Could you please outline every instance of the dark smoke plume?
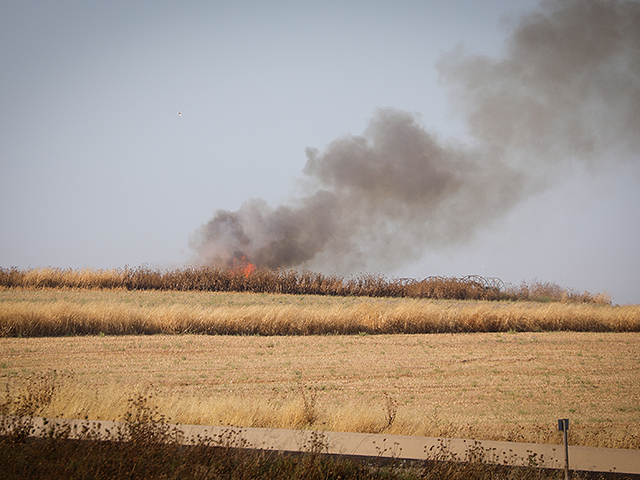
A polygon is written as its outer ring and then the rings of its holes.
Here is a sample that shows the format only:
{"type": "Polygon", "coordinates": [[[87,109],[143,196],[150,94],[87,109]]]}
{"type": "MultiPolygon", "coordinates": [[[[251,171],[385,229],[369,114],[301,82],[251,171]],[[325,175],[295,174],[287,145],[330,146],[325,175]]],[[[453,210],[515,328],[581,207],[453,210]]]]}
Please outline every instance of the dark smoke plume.
{"type": "Polygon", "coordinates": [[[307,148],[308,160],[304,169],[310,193],[287,205],[272,208],[260,200],[249,200],[236,212],[220,211],[192,237],[192,246],[198,254],[197,263],[226,266],[243,257],[261,268],[299,267],[347,273],[368,269],[392,269],[423,254],[426,249],[469,240],[478,229],[505,214],[514,205],[577,163],[599,168],[632,153],[637,162],[640,141],[640,3],[634,1],[594,0],[570,0],[543,3],[540,10],[521,18],[508,40],[505,58],[497,60],[466,54],[460,47],[442,58],[438,66],[457,112],[463,117],[474,140],[473,146],[445,142],[421,126],[413,114],[392,109],[379,109],[362,135],[341,137],[329,144],[324,152],[307,148]]]}

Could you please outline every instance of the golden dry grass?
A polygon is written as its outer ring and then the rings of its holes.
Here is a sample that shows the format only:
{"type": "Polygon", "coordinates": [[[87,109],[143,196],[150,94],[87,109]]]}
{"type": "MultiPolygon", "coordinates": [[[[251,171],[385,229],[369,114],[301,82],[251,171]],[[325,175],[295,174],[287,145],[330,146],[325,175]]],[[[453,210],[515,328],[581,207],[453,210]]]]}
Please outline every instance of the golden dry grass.
{"type": "Polygon", "coordinates": [[[120,420],[127,410],[128,398],[144,394],[174,423],[231,425],[253,427],[301,428],[553,443],[562,441],[556,426],[557,418],[571,418],[570,440],[571,444],[640,449],[640,354],[638,333],[554,333],[506,333],[389,335],[261,336],[157,335],[145,336],[100,336],[0,339],[0,388],[19,393],[29,375],[43,375],[55,368],[58,383],[51,401],[34,413],[46,416],[120,420]]]}
{"type": "Polygon", "coordinates": [[[518,331],[560,331],[629,332],[640,331],[640,305],[614,306],[582,303],[538,302],[441,301],[424,299],[316,296],[206,292],[165,292],[151,291],[55,289],[44,290],[0,289],[0,336],[39,336],[93,334],[180,334],[187,333],[285,335],[415,333],[518,331]]]}

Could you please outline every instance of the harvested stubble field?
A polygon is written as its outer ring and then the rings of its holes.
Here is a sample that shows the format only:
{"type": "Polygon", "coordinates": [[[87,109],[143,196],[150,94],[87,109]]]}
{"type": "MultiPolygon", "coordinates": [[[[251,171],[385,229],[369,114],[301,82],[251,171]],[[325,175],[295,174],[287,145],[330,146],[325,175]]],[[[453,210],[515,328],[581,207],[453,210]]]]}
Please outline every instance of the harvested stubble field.
{"type": "Polygon", "coordinates": [[[640,358],[638,322],[640,308],[549,303],[502,303],[221,293],[102,290],[10,290],[1,291],[0,385],[8,396],[27,398],[43,390],[51,393],[39,406],[36,415],[121,420],[132,397],[145,394],[171,422],[180,423],[314,429],[554,443],[561,440],[555,424],[556,418],[571,418],[570,442],[577,445],[640,448],[640,358]],[[474,324],[479,333],[403,333],[401,326],[414,332],[410,318],[420,318],[420,308],[441,314],[439,331],[464,332],[474,324]],[[16,322],[16,306],[32,313],[30,318],[16,322]],[[210,330],[218,318],[226,318],[223,331],[210,330]],[[545,332],[544,324],[552,330],[590,330],[607,333],[559,331],[545,332]],[[493,317],[491,329],[480,320],[493,317]],[[323,322],[332,328],[315,332],[323,322]],[[70,333],[94,333],[82,336],[61,336],[70,333]],[[389,319],[403,311],[402,321],[389,319]]]}

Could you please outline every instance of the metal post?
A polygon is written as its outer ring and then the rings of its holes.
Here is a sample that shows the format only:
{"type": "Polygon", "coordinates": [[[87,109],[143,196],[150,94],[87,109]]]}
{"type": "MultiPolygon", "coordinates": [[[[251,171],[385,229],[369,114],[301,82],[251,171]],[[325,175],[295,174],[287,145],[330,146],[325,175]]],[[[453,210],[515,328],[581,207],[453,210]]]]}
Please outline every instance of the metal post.
{"type": "Polygon", "coordinates": [[[569,419],[558,419],[558,429],[563,432],[564,445],[565,449],[565,480],[569,480],[569,468],[568,445],[568,439],[569,419]]]}

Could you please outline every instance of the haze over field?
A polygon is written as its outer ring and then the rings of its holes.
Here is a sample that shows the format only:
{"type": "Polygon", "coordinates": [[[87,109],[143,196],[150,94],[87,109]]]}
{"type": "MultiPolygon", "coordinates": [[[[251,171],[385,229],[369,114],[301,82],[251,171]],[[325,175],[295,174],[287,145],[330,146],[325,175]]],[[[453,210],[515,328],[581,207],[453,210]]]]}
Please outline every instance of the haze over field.
{"type": "Polygon", "coordinates": [[[640,205],[640,2],[634,1],[473,2],[463,1],[278,3],[158,2],[65,3],[25,2],[1,6],[2,105],[0,199],[0,265],[112,268],[145,263],[168,268],[190,263],[226,265],[243,256],[259,266],[304,268],[346,274],[368,271],[400,276],[481,274],[513,283],[536,278],[583,290],[611,293],[615,303],[640,303],[639,269],[640,205]]]}

